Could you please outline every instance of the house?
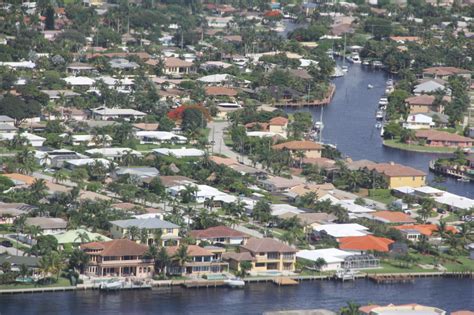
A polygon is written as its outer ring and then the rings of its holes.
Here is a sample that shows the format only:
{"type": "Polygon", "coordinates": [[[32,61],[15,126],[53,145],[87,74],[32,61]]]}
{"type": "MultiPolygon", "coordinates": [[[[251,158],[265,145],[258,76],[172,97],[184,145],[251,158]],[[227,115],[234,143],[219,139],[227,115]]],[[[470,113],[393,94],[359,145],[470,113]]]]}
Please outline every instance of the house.
{"type": "Polygon", "coordinates": [[[102,241],[110,241],[111,239],[101,234],[88,231],[84,229],[76,229],[74,230],[69,230],[65,232],[59,234],[55,234],[54,236],[58,242],[59,246],[63,246],[66,244],[75,244],[75,245],[89,242],[102,241]]]}
{"type": "Polygon", "coordinates": [[[306,233],[311,233],[314,229],[317,226],[334,222],[337,218],[332,214],[325,213],[321,212],[319,213],[305,213],[307,212],[299,213],[294,213],[288,212],[279,216],[279,218],[284,219],[288,219],[294,217],[298,219],[303,228],[306,233]]]}
{"type": "Polygon", "coordinates": [[[321,235],[325,234],[337,239],[343,237],[364,236],[369,233],[367,227],[358,224],[352,223],[348,223],[346,224],[325,224],[314,227],[315,234],[321,235]]]}
{"type": "Polygon", "coordinates": [[[371,213],[368,216],[374,220],[384,223],[389,224],[407,224],[416,223],[416,220],[407,214],[403,212],[395,211],[390,211],[387,210],[383,211],[379,211],[371,213]]]}
{"type": "Polygon", "coordinates": [[[0,203],[0,224],[13,224],[16,219],[17,218],[27,213],[26,211],[15,208],[17,207],[11,206],[11,207],[7,204],[0,203]]]}
{"type": "Polygon", "coordinates": [[[91,110],[93,119],[100,120],[106,120],[123,119],[127,121],[134,119],[134,120],[144,118],[147,114],[140,111],[132,109],[120,108],[109,108],[102,106],[91,110]]]}
{"type": "Polygon", "coordinates": [[[0,266],[5,263],[9,263],[12,271],[20,272],[22,266],[26,266],[30,272],[34,275],[38,275],[40,267],[40,257],[27,256],[23,256],[13,255],[9,253],[0,253],[0,266]]]}
{"type": "Polygon", "coordinates": [[[226,28],[228,24],[232,22],[233,18],[234,17],[214,17],[208,16],[207,18],[206,16],[207,24],[210,28],[226,28]]]}
{"type": "Polygon", "coordinates": [[[8,116],[4,115],[0,115],[0,124],[4,125],[15,126],[15,119],[12,118],[8,116]]]}
{"type": "Polygon", "coordinates": [[[112,177],[114,178],[118,178],[124,176],[128,176],[132,178],[136,179],[140,181],[144,179],[150,178],[154,178],[158,176],[159,176],[159,170],[154,167],[119,167],[112,172],[112,177]]]}
{"type": "Polygon", "coordinates": [[[95,84],[96,80],[85,76],[70,76],[62,79],[69,85],[73,87],[91,87],[95,84]]]}
{"type": "Polygon", "coordinates": [[[272,176],[268,175],[263,179],[258,179],[258,184],[264,189],[270,192],[276,192],[280,191],[280,192],[302,184],[304,181],[303,179],[295,177],[290,178],[286,178],[277,176],[272,176]]]}
{"type": "Polygon", "coordinates": [[[50,166],[56,168],[60,168],[64,166],[65,161],[85,158],[87,156],[69,150],[63,149],[59,149],[57,150],[43,151],[39,150],[35,151],[34,155],[35,159],[38,164],[43,165],[50,166]]]}
{"type": "Polygon", "coordinates": [[[451,91],[450,89],[446,87],[447,83],[446,81],[439,79],[427,79],[414,86],[414,88],[413,93],[418,96],[420,95],[427,94],[433,94],[439,91],[445,91],[447,95],[451,95],[451,91]]]}
{"type": "Polygon", "coordinates": [[[172,156],[178,158],[194,158],[201,157],[205,155],[205,152],[201,150],[193,148],[186,148],[182,147],[184,148],[175,149],[163,148],[153,149],[153,152],[158,155],[168,156],[172,156]]]}
{"type": "Polygon", "coordinates": [[[158,129],[159,125],[158,123],[137,123],[133,124],[134,129],[138,131],[155,131],[158,129]]]}
{"type": "MultiPolygon", "coordinates": [[[[405,224],[407,225],[394,226],[395,229],[400,230],[405,237],[407,239],[414,242],[418,241],[422,238],[429,238],[433,237],[433,234],[437,233],[438,229],[437,225],[433,224],[405,224]]],[[[446,229],[449,232],[456,233],[458,232],[456,228],[452,226],[447,226],[446,229]]]]}
{"type": "Polygon", "coordinates": [[[355,254],[335,248],[325,248],[327,249],[309,250],[302,250],[296,253],[297,261],[309,261],[314,263],[320,259],[324,259],[326,264],[317,269],[322,272],[327,271],[336,271],[344,268],[344,264],[345,258],[355,254]]]}
{"type": "MultiPolygon", "coordinates": [[[[27,139],[29,143],[32,147],[42,147],[44,142],[46,141],[46,138],[27,132],[24,132],[20,134],[20,136],[27,139]]],[[[8,132],[10,133],[1,133],[0,136],[0,141],[5,141],[5,140],[9,141],[13,139],[16,135],[16,133],[8,132]]]]}
{"type": "Polygon", "coordinates": [[[112,69],[125,70],[133,70],[138,68],[140,66],[135,62],[131,62],[124,58],[117,58],[109,61],[109,64],[112,69]]]}
{"type": "Polygon", "coordinates": [[[368,167],[369,170],[373,170],[383,176],[386,180],[390,189],[392,189],[404,186],[416,187],[420,187],[425,185],[426,178],[426,174],[423,172],[414,168],[390,162],[391,163],[381,163],[374,165],[368,167]]]}
{"type": "Polygon", "coordinates": [[[208,247],[204,248],[196,245],[187,245],[187,252],[190,261],[185,262],[183,266],[180,266],[175,256],[179,249],[179,246],[172,246],[166,248],[168,254],[171,258],[171,265],[168,269],[168,273],[176,275],[192,275],[197,276],[205,274],[227,272],[229,268],[229,263],[222,261],[222,257],[223,248],[208,247]]]}
{"type": "Polygon", "coordinates": [[[288,119],[284,117],[275,117],[269,120],[268,123],[268,131],[283,136],[281,137],[287,138],[288,134],[287,135],[288,125],[288,119]]]}
{"type": "Polygon", "coordinates": [[[140,144],[150,143],[157,144],[165,142],[166,143],[178,143],[182,144],[187,142],[187,138],[183,136],[174,134],[175,133],[164,131],[135,131],[135,137],[140,140],[140,144]]]}
{"type": "Polygon", "coordinates": [[[466,148],[473,147],[474,139],[443,131],[433,130],[419,130],[415,132],[416,139],[424,141],[426,146],[435,147],[447,147],[458,148],[456,147],[466,148]]]}
{"type": "MultiPolygon", "coordinates": [[[[111,136],[107,135],[94,135],[86,134],[82,135],[70,135],[70,140],[71,140],[73,146],[75,146],[84,145],[89,147],[98,146],[110,146],[113,140],[111,136]]],[[[65,138],[69,137],[68,133],[65,133],[60,135],[60,137],[65,138]]]]}
{"type": "Polygon", "coordinates": [[[133,150],[129,148],[96,148],[94,149],[90,149],[85,151],[86,154],[90,156],[101,156],[107,159],[109,159],[115,161],[120,161],[125,155],[130,154],[137,157],[141,157],[142,155],[140,152],[133,150]]]}
{"type": "Polygon", "coordinates": [[[290,272],[294,272],[295,268],[297,250],[296,249],[274,239],[268,238],[264,238],[260,239],[251,237],[246,244],[240,246],[240,253],[227,253],[222,257],[228,261],[232,269],[240,270],[240,263],[244,259],[252,263],[251,273],[264,273],[268,271],[290,272]]]}
{"type": "MultiPolygon", "coordinates": [[[[405,101],[409,110],[410,114],[424,113],[431,112],[444,113],[444,107],[442,103],[435,102],[437,98],[433,95],[420,94],[420,95],[414,96],[406,98],[405,101]]],[[[452,99],[448,96],[444,96],[442,100],[448,102],[452,99]]]]}
{"type": "Polygon", "coordinates": [[[434,127],[435,123],[433,122],[433,118],[427,115],[423,114],[412,114],[407,117],[406,122],[403,123],[403,127],[407,129],[415,130],[420,129],[429,129],[434,127]]]}
{"type": "Polygon", "coordinates": [[[211,186],[205,185],[197,185],[193,183],[188,183],[183,185],[179,185],[167,188],[168,193],[175,197],[180,195],[181,192],[185,190],[187,186],[191,186],[196,188],[196,192],[194,194],[195,201],[198,203],[203,203],[209,200],[215,203],[228,203],[237,202],[238,198],[234,196],[221,191],[211,186]]]}
{"type": "Polygon", "coordinates": [[[381,306],[374,304],[370,305],[359,307],[360,314],[371,315],[397,314],[416,315],[416,314],[431,315],[444,315],[448,313],[441,309],[433,307],[420,305],[416,304],[396,305],[391,304],[386,306],[381,306]]]}
{"type": "Polygon", "coordinates": [[[372,235],[364,235],[366,236],[344,237],[338,239],[340,249],[348,251],[366,253],[364,252],[370,251],[385,252],[389,252],[389,245],[395,242],[390,239],[381,237],[377,237],[372,235]]]}
{"type": "Polygon", "coordinates": [[[449,77],[454,76],[461,76],[469,80],[471,79],[471,71],[464,69],[453,67],[430,67],[432,68],[427,68],[423,70],[422,75],[423,73],[423,78],[430,78],[447,80],[449,77]]]}
{"type": "Polygon", "coordinates": [[[95,70],[95,67],[93,65],[86,63],[76,62],[74,63],[70,63],[66,68],[66,72],[70,73],[75,76],[76,76],[82,73],[86,73],[86,74],[90,73],[95,70]]]}
{"type": "Polygon", "coordinates": [[[83,244],[79,247],[90,257],[85,274],[94,276],[103,277],[117,276],[120,277],[130,276],[140,278],[148,278],[153,276],[154,268],[154,263],[152,259],[145,258],[144,256],[149,247],[127,239],[117,239],[105,242],[94,242],[83,244]]]}
{"type": "Polygon", "coordinates": [[[30,217],[26,219],[25,224],[27,226],[38,226],[41,230],[43,235],[49,235],[58,234],[66,231],[67,221],[60,218],[38,217],[30,217]]]}
{"type": "Polygon", "coordinates": [[[195,68],[193,63],[180,59],[173,57],[168,57],[170,58],[165,58],[164,63],[164,72],[165,74],[178,77],[183,75],[193,73],[195,72],[195,68]]]}
{"type": "Polygon", "coordinates": [[[321,144],[311,141],[299,141],[295,140],[274,145],[271,147],[275,150],[287,150],[291,152],[293,158],[300,158],[296,152],[304,152],[304,157],[309,158],[321,158],[321,153],[323,148],[321,144]]]}
{"type": "Polygon", "coordinates": [[[161,220],[157,218],[152,218],[148,219],[138,219],[118,220],[110,222],[111,226],[110,231],[113,239],[130,238],[136,238],[141,243],[141,235],[130,235],[131,228],[136,227],[140,233],[145,230],[147,231],[147,244],[149,245],[160,242],[159,246],[175,245],[179,245],[179,226],[167,221],[161,220]]]}
{"type": "Polygon", "coordinates": [[[109,168],[111,164],[109,160],[101,158],[80,158],[82,159],[77,159],[65,160],[62,166],[68,169],[73,170],[76,168],[95,164],[98,163],[102,164],[105,168],[109,168]]]}
{"type": "Polygon", "coordinates": [[[203,242],[207,242],[211,244],[236,245],[243,245],[248,240],[249,236],[246,234],[228,227],[226,226],[215,226],[217,227],[212,227],[202,230],[193,230],[188,233],[193,238],[199,243],[203,242]]]}

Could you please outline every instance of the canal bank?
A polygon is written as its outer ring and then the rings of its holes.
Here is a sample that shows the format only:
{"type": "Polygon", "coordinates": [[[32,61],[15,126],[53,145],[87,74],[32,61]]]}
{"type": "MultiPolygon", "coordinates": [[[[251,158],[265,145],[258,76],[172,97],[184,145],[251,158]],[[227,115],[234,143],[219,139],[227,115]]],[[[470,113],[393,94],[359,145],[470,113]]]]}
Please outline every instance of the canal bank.
{"type": "Polygon", "coordinates": [[[414,283],[378,285],[367,279],[343,282],[329,281],[305,281],[295,286],[276,286],[271,283],[256,283],[241,290],[226,288],[212,288],[196,290],[185,289],[179,286],[158,288],[151,290],[118,292],[107,294],[100,294],[96,291],[57,292],[46,295],[41,294],[19,295],[0,295],[0,313],[5,314],[78,314],[82,315],[101,314],[223,314],[229,315],[238,314],[261,314],[265,311],[273,310],[325,308],[336,311],[348,301],[353,301],[363,305],[373,303],[381,305],[417,303],[439,307],[450,312],[462,309],[474,310],[474,281],[470,279],[438,278],[419,278],[414,283]]]}
{"type": "MultiPolygon", "coordinates": [[[[325,127],[323,133],[323,142],[334,144],[344,154],[355,160],[366,159],[378,162],[394,162],[409,166],[425,171],[428,175],[428,181],[431,182],[434,178],[434,174],[429,172],[429,162],[445,155],[437,153],[415,152],[406,151],[388,147],[383,145],[383,140],[380,136],[380,130],[375,127],[376,121],[375,115],[378,108],[379,99],[384,95],[387,80],[391,78],[386,72],[357,64],[348,64],[349,70],[344,77],[340,77],[333,80],[336,87],[336,91],[330,104],[324,107],[323,118],[325,127]],[[372,90],[367,88],[368,84],[373,86],[372,90]]],[[[445,187],[450,192],[474,199],[474,187],[468,183],[459,182],[452,178],[447,178],[445,182],[438,184],[445,187]]],[[[309,111],[312,115],[315,122],[319,120],[321,108],[303,108],[301,109],[284,109],[289,113],[296,111],[309,111]]]]}

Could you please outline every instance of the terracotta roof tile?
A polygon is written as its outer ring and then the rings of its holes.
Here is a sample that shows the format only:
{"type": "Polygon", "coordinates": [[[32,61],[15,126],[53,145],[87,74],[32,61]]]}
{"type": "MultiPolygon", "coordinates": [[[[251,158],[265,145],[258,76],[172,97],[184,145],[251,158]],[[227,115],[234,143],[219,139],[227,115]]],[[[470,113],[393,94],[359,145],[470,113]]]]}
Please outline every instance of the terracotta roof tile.
{"type": "Polygon", "coordinates": [[[93,242],[84,244],[79,247],[82,249],[103,249],[99,254],[101,256],[141,256],[148,250],[148,246],[139,244],[135,242],[128,239],[117,239],[112,241],[102,242],[93,242]]]}
{"type": "MultiPolygon", "coordinates": [[[[415,230],[422,234],[426,236],[431,236],[433,233],[438,231],[438,227],[436,225],[432,224],[415,224],[411,225],[404,225],[396,226],[393,228],[400,230],[415,230]]],[[[450,232],[457,233],[458,232],[456,228],[452,226],[447,226],[446,230],[450,232]]]]}
{"type": "Polygon", "coordinates": [[[282,143],[272,146],[273,149],[280,150],[286,149],[289,150],[322,150],[322,146],[319,144],[315,142],[309,141],[291,141],[283,143],[282,143]]]}
{"type": "Polygon", "coordinates": [[[400,177],[421,176],[425,176],[427,175],[423,172],[414,168],[394,163],[380,163],[375,165],[370,166],[366,167],[370,170],[374,170],[379,173],[385,175],[389,177],[400,177]]]}
{"type": "Polygon", "coordinates": [[[470,73],[470,71],[469,70],[453,67],[431,67],[423,70],[423,73],[439,75],[450,75],[463,74],[470,73]]]}
{"type": "Polygon", "coordinates": [[[382,252],[388,252],[390,247],[387,247],[395,241],[387,238],[378,237],[371,235],[365,235],[367,236],[347,237],[341,238],[337,241],[339,241],[339,248],[345,250],[358,250],[363,251],[372,250],[382,252]]]}
{"type": "Polygon", "coordinates": [[[474,139],[447,132],[435,130],[418,130],[415,134],[417,138],[424,138],[428,140],[429,141],[439,141],[460,142],[473,142],[474,140],[474,139]]]}
{"type": "Polygon", "coordinates": [[[386,210],[388,211],[378,211],[374,213],[370,214],[375,217],[384,220],[382,221],[386,221],[389,223],[414,223],[417,221],[408,215],[402,212],[394,211],[390,211],[386,210]]]}
{"type": "MultiPolygon", "coordinates": [[[[196,245],[189,245],[187,248],[187,252],[189,256],[193,257],[198,256],[213,256],[214,254],[210,251],[206,249],[196,245]]],[[[179,246],[168,246],[170,247],[166,247],[167,252],[169,256],[174,256],[177,252],[179,248],[179,246]]]]}
{"type": "Polygon", "coordinates": [[[288,124],[288,119],[284,117],[279,116],[271,119],[270,120],[268,123],[269,125],[273,125],[284,126],[288,124]]]}
{"type": "Polygon", "coordinates": [[[216,86],[208,86],[210,87],[206,87],[205,90],[206,95],[217,96],[227,96],[231,97],[233,96],[237,96],[238,92],[236,89],[226,87],[216,86]]]}

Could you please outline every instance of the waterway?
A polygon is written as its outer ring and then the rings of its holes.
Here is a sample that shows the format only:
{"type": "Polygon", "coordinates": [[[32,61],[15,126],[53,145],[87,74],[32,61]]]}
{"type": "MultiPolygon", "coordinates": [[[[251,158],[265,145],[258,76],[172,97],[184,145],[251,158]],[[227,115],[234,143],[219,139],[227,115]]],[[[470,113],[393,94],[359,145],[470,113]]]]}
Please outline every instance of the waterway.
{"type": "MultiPolygon", "coordinates": [[[[344,77],[337,78],[332,81],[336,84],[336,93],[331,103],[324,108],[323,119],[325,127],[323,133],[323,142],[335,144],[340,151],[354,160],[366,159],[378,162],[394,162],[413,167],[429,173],[428,169],[429,161],[442,155],[436,154],[411,152],[394,149],[383,146],[380,130],[375,128],[375,115],[380,97],[384,94],[386,82],[389,78],[388,74],[381,70],[374,70],[359,64],[345,64],[349,66],[349,70],[344,77]],[[368,84],[374,85],[373,89],[368,89],[368,84]]],[[[474,198],[474,184],[459,182],[452,178],[447,178],[445,182],[436,185],[443,186],[450,192],[468,197],[474,198]]],[[[321,108],[304,108],[312,113],[315,121],[319,120],[321,108]]],[[[428,177],[429,182],[433,181],[434,176],[431,172],[428,177]]]]}
{"type": "Polygon", "coordinates": [[[374,303],[381,305],[411,303],[416,303],[440,307],[450,312],[463,309],[474,310],[474,280],[464,279],[424,278],[416,280],[415,284],[393,285],[377,285],[367,280],[358,280],[354,282],[317,281],[303,282],[299,285],[290,287],[278,287],[274,284],[264,283],[248,285],[244,290],[221,288],[204,289],[162,288],[145,291],[127,291],[112,293],[101,293],[97,291],[86,291],[34,294],[4,295],[0,296],[0,315],[14,314],[78,314],[82,315],[105,314],[261,314],[265,311],[275,310],[327,308],[336,311],[348,301],[354,301],[364,305],[374,303]]]}

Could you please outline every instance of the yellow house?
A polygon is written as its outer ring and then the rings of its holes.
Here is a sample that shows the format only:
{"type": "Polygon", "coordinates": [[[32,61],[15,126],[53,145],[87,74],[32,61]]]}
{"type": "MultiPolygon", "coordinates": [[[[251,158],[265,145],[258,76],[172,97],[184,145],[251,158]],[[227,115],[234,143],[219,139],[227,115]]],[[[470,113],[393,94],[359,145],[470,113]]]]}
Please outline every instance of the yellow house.
{"type": "Polygon", "coordinates": [[[273,149],[278,150],[287,150],[291,152],[292,156],[297,158],[296,153],[297,151],[304,152],[305,158],[320,158],[322,150],[322,145],[318,143],[311,141],[289,141],[272,146],[273,149]]]}
{"type": "Polygon", "coordinates": [[[179,226],[169,222],[155,218],[149,218],[147,219],[135,219],[111,221],[111,227],[110,231],[113,239],[117,239],[128,238],[136,240],[139,243],[143,243],[146,237],[146,244],[149,245],[155,244],[159,242],[159,246],[164,246],[179,245],[179,226]]]}
{"type": "Polygon", "coordinates": [[[423,172],[414,168],[409,167],[391,162],[392,163],[381,163],[373,165],[368,167],[369,170],[374,170],[386,178],[388,184],[388,188],[392,189],[406,186],[415,188],[425,186],[426,184],[426,174],[423,172]]]}
{"type": "Polygon", "coordinates": [[[271,271],[288,272],[294,272],[296,260],[296,249],[276,240],[269,238],[257,239],[259,238],[250,238],[245,245],[240,246],[240,253],[226,253],[223,255],[223,259],[228,261],[231,268],[238,271],[240,270],[240,262],[249,261],[252,266],[250,272],[255,273],[271,271]]]}
{"type": "Polygon", "coordinates": [[[287,135],[288,123],[288,119],[284,117],[275,117],[271,119],[268,123],[268,131],[280,135],[285,138],[287,138],[288,134],[287,135]]]}

